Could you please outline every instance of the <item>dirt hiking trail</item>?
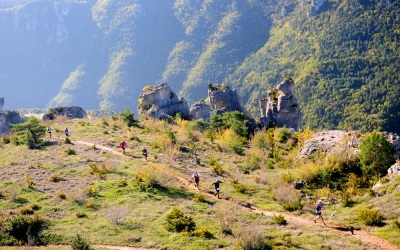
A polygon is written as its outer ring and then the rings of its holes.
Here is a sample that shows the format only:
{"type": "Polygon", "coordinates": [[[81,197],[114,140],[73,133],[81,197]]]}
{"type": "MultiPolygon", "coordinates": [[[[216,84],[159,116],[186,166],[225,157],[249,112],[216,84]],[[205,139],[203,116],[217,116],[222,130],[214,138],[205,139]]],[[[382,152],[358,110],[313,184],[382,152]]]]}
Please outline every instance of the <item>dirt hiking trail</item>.
{"type": "MultiPolygon", "coordinates": [[[[276,216],[281,215],[285,217],[289,222],[296,224],[300,224],[304,225],[311,224],[319,227],[323,227],[331,230],[339,231],[344,234],[350,234],[357,239],[367,244],[376,248],[391,250],[399,250],[400,248],[384,239],[378,237],[373,235],[367,231],[359,229],[356,229],[353,235],[350,231],[343,227],[339,227],[333,226],[328,225],[325,227],[320,223],[314,224],[313,220],[306,219],[304,218],[287,213],[277,212],[273,212],[262,209],[255,206],[246,204],[241,202],[237,202],[237,204],[252,211],[256,213],[261,213],[267,216],[276,216]]],[[[173,172],[174,177],[184,186],[191,189],[196,190],[198,189],[187,179],[173,172]]],[[[109,152],[122,157],[128,158],[132,158],[132,156],[125,155],[121,152],[114,149],[106,146],[96,145],[96,148],[109,152]]],[[[231,201],[222,199],[218,199],[213,193],[206,190],[200,189],[199,192],[201,192],[211,199],[217,200],[225,202],[231,202],[231,201]]],[[[72,143],[83,145],[93,146],[95,144],[89,142],[77,140],[72,140],[72,143]]],[[[111,248],[112,246],[108,246],[109,249],[143,250],[143,248],[127,248],[121,247],[111,248]]],[[[141,159],[144,161],[146,159],[141,159]]]]}

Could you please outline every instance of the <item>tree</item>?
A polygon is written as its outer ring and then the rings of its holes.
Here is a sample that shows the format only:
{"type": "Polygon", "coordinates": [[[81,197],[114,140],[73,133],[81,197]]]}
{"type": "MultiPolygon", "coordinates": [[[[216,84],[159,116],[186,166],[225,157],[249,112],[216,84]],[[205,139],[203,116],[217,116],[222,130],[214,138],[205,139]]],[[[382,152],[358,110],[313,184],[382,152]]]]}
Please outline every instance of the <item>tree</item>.
{"type": "Polygon", "coordinates": [[[23,142],[31,149],[38,147],[42,141],[42,136],[43,138],[46,132],[46,127],[40,124],[41,120],[35,117],[29,117],[29,119],[25,122],[21,124],[18,124],[12,125],[12,130],[22,137],[23,137],[23,142]]]}
{"type": "Polygon", "coordinates": [[[387,141],[383,135],[375,132],[373,132],[365,137],[361,142],[360,147],[360,152],[359,157],[361,164],[361,168],[364,174],[368,177],[375,176],[379,177],[386,174],[388,168],[389,168],[392,156],[391,148],[391,144],[387,141]]]}
{"type": "Polygon", "coordinates": [[[134,115],[129,108],[126,108],[125,111],[120,113],[120,117],[123,122],[129,127],[136,126],[138,122],[137,119],[135,119],[134,115]]]}

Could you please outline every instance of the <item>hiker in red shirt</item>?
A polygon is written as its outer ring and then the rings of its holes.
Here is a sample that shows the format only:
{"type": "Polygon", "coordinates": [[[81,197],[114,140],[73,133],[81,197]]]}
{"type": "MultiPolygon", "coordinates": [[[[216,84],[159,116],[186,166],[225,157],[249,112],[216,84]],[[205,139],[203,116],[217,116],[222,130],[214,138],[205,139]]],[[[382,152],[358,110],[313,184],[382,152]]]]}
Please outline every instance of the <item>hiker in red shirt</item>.
{"type": "Polygon", "coordinates": [[[121,141],[119,145],[122,149],[123,151],[124,156],[125,154],[125,148],[127,147],[127,143],[126,145],[125,141],[121,141]]]}

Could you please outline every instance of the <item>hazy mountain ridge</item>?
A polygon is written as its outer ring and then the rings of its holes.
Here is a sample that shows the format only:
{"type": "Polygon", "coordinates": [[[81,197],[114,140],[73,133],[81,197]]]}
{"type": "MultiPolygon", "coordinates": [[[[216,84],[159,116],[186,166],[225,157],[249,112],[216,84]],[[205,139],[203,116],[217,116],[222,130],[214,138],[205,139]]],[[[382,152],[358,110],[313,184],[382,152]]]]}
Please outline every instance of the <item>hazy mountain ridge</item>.
{"type": "Polygon", "coordinates": [[[239,88],[247,107],[255,116],[259,115],[258,108],[258,99],[266,96],[266,92],[286,77],[292,77],[296,84],[296,91],[304,117],[304,124],[313,128],[361,129],[365,130],[382,129],[399,132],[400,107],[398,79],[399,37],[399,2],[375,1],[321,1],[318,9],[312,7],[311,1],[262,1],[254,0],[240,1],[234,0],[212,1],[188,0],[164,1],[135,0],[125,1],[42,1],[29,1],[17,8],[5,7],[0,1],[0,19],[4,20],[0,26],[0,30],[7,38],[0,41],[0,47],[5,53],[6,62],[0,63],[0,80],[7,109],[64,105],[79,105],[87,109],[105,109],[120,110],[130,106],[134,111],[142,87],[165,81],[191,103],[207,96],[207,84],[216,82],[239,88]],[[24,91],[15,91],[16,86],[24,91]]]}

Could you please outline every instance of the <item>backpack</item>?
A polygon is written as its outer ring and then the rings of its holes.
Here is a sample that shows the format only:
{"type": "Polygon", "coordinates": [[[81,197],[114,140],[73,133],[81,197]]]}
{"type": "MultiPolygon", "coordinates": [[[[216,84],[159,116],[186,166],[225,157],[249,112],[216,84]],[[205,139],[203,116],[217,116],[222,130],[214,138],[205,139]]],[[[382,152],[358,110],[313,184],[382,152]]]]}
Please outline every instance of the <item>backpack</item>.
{"type": "Polygon", "coordinates": [[[199,175],[197,174],[195,174],[194,177],[195,180],[199,180],[199,175]]]}

